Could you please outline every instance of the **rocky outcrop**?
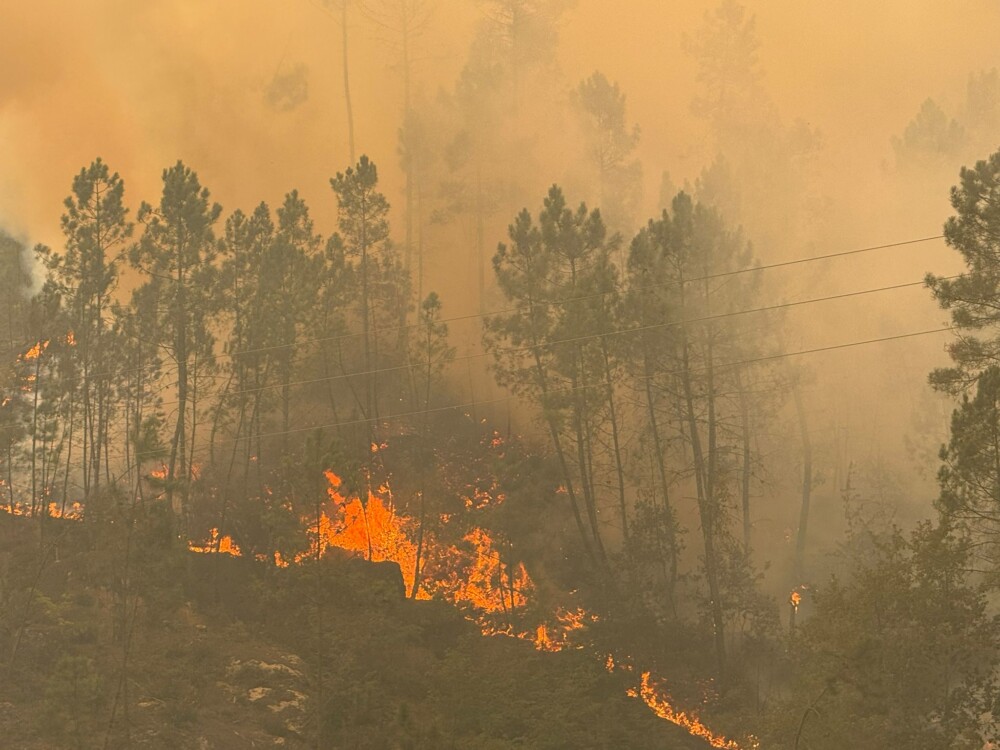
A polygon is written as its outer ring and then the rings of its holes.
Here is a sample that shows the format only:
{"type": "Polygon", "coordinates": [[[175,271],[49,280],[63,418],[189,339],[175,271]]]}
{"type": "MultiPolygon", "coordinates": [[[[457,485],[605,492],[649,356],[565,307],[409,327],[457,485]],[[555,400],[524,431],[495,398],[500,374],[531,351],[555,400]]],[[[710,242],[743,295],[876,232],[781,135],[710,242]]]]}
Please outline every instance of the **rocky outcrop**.
{"type": "Polygon", "coordinates": [[[294,654],[283,654],[275,661],[232,659],[226,671],[226,680],[219,683],[219,687],[229,695],[232,701],[248,708],[257,717],[257,722],[273,736],[276,745],[286,745],[293,740],[297,742],[302,739],[305,728],[308,708],[308,686],[302,670],[302,661],[294,654]]]}

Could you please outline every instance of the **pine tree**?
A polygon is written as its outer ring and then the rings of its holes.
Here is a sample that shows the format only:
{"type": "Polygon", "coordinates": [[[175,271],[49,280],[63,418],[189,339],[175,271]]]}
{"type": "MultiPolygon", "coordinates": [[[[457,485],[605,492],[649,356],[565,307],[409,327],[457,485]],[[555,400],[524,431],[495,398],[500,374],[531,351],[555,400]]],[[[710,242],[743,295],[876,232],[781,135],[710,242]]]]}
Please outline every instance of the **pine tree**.
{"type": "Polygon", "coordinates": [[[997,331],[1000,324],[1000,265],[997,260],[1000,242],[1000,206],[996,199],[1000,189],[1000,150],[971,168],[961,168],[960,184],[951,190],[951,202],[956,214],[947,220],[943,231],[948,245],[961,253],[967,270],[959,278],[947,279],[928,274],[927,283],[939,305],[950,312],[953,326],[959,331],[958,339],[947,347],[954,366],[935,370],[931,375],[931,382],[936,388],[959,393],[975,382],[981,373],[1000,359],[1000,335],[997,331]]]}
{"type": "Polygon", "coordinates": [[[573,94],[573,99],[583,131],[592,174],[597,186],[598,205],[608,226],[618,230],[631,230],[641,198],[642,168],[633,154],[639,139],[639,127],[626,125],[625,97],[617,83],[610,82],[603,73],[597,71],[578,85],[573,94]]]}
{"type": "MultiPolygon", "coordinates": [[[[731,502],[744,475],[732,459],[746,439],[740,428],[740,368],[733,365],[750,356],[747,348],[760,338],[741,326],[741,316],[727,317],[726,313],[746,307],[754,285],[740,276],[727,280],[723,294],[713,278],[752,266],[752,254],[739,233],[727,227],[718,211],[696,202],[683,191],[674,198],[671,211],[652,221],[633,239],[629,262],[629,305],[635,330],[632,370],[644,393],[647,418],[662,497],[667,498],[673,475],[693,474],[704,553],[704,568],[718,673],[724,684],[727,674],[725,635],[727,604],[723,596],[723,572],[734,543],[730,523],[733,513],[731,502]],[[690,467],[670,472],[667,456],[676,461],[685,454],[690,467]],[[685,448],[681,454],[670,446],[677,443],[685,448]]],[[[672,556],[677,554],[677,529],[670,523],[666,529],[672,556]]],[[[663,514],[669,520],[673,508],[666,506],[663,514]]],[[[744,560],[743,545],[737,545],[744,560]]]]}
{"type": "Polygon", "coordinates": [[[116,376],[113,366],[110,318],[112,299],[118,283],[122,257],[134,229],[123,201],[125,185],[117,173],[111,173],[106,164],[97,159],[75,177],[71,195],[63,202],[66,210],[62,217],[62,227],[66,240],[66,250],[62,255],[47,250],[42,254],[49,281],[62,300],[74,341],[79,381],[74,386],[81,405],[80,415],[84,500],[99,489],[102,479],[102,465],[105,480],[110,480],[110,468],[102,460],[108,456],[109,433],[114,414],[114,396],[116,376]]]}
{"type": "Polygon", "coordinates": [[[362,330],[363,372],[362,377],[363,397],[358,396],[358,406],[368,424],[369,437],[373,436],[378,414],[378,377],[374,370],[378,357],[378,328],[376,322],[380,260],[388,246],[389,234],[388,212],[389,204],[384,195],[377,190],[378,180],[377,168],[366,156],[362,156],[357,165],[331,179],[331,184],[339,203],[338,233],[332,240],[333,247],[328,251],[333,257],[342,252],[351,267],[358,286],[356,315],[362,330]]]}
{"type": "Polygon", "coordinates": [[[516,307],[515,311],[487,318],[483,345],[493,355],[496,383],[537,404],[558,460],[566,493],[587,556],[606,570],[610,565],[599,518],[604,504],[596,478],[605,468],[619,476],[615,503],[620,509],[623,535],[628,536],[619,427],[616,410],[614,378],[618,363],[607,337],[617,326],[616,271],[609,260],[618,238],[608,238],[600,213],[581,206],[575,211],[568,208],[561,190],[553,185],[547,196],[536,227],[527,209],[521,212],[509,229],[510,244],[501,244],[493,260],[499,288],[516,307]]]}
{"type": "Polygon", "coordinates": [[[197,415],[199,362],[210,362],[214,338],[209,324],[218,310],[217,271],[214,263],[217,253],[214,225],[221,213],[221,205],[209,202],[209,191],[201,186],[196,174],[182,162],[163,171],[163,194],[157,207],[143,202],[138,214],[138,220],[146,226],[143,236],[130,250],[130,262],[148,277],[144,285],[147,294],[156,299],[156,313],[163,337],[161,342],[177,370],[177,407],[166,478],[168,502],[184,518],[188,517],[188,486],[190,482],[190,453],[193,449],[197,415]]]}
{"type": "Polygon", "coordinates": [[[985,559],[995,559],[989,550],[997,545],[1000,532],[1000,368],[994,365],[980,373],[973,398],[966,395],[952,416],[950,441],[941,450],[942,465],[939,472],[941,491],[939,507],[950,523],[966,527],[980,542],[979,548],[985,559]]]}

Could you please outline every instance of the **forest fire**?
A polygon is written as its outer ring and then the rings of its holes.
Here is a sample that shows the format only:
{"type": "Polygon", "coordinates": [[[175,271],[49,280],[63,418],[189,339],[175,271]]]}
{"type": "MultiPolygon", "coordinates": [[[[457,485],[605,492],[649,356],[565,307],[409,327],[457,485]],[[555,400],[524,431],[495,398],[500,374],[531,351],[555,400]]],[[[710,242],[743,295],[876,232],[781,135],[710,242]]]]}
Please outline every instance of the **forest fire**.
{"type": "Polygon", "coordinates": [[[715,734],[694,715],[677,709],[671,703],[666,692],[651,676],[650,671],[642,672],[639,690],[633,688],[629,692],[629,696],[641,698],[656,715],[686,730],[691,734],[707,741],[712,747],[730,750],[740,750],[740,745],[734,741],[715,734]]]}
{"type": "MultiPolygon", "coordinates": [[[[441,545],[430,532],[425,533],[420,563],[421,575],[430,567],[434,575],[422,575],[415,589],[415,598],[426,599],[438,596],[452,603],[471,607],[484,631],[513,633],[512,615],[528,603],[527,594],[534,586],[523,563],[505,564],[489,532],[477,527],[468,531],[457,545],[441,545]],[[493,615],[502,614],[507,622],[499,628],[493,615]]],[[[399,564],[407,592],[414,591],[418,561],[418,543],[412,537],[417,533],[415,520],[397,512],[389,485],[383,484],[367,492],[367,501],[342,494],[343,481],[336,473],[327,470],[328,494],[336,512],[329,514],[324,510],[317,521],[311,521],[307,532],[311,539],[311,549],[296,560],[324,554],[331,547],[348,551],[372,561],[389,560],[399,564]]]]}
{"type": "MultiPolygon", "coordinates": [[[[538,626],[535,633],[534,640],[537,649],[541,651],[557,652],[569,647],[569,636],[572,632],[584,629],[590,623],[597,621],[597,616],[578,608],[574,611],[560,611],[555,614],[560,627],[554,627],[545,623],[538,626]]],[[[614,663],[613,658],[608,656],[611,667],[609,671],[613,670],[614,663]]]]}
{"type": "MultiPolygon", "coordinates": [[[[442,545],[430,534],[425,535],[420,583],[414,597],[425,600],[439,597],[465,610],[467,616],[478,624],[484,636],[502,635],[532,642],[537,650],[552,653],[583,646],[572,639],[599,618],[582,608],[556,610],[552,618],[529,627],[524,614],[535,586],[523,562],[506,563],[491,534],[477,526],[466,533],[458,545],[442,545]]],[[[327,470],[329,508],[322,510],[317,521],[305,519],[305,531],[310,540],[309,549],[295,556],[291,563],[276,551],[273,556],[257,555],[261,561],[272,561],[280,568],[330,554],[331,547],[371,561],[393,561],[399,565],[407,592],[413,591],[418,545],[413,539],[416,521],[397,511],[392,501],[390,488],[384,484],[368,492],[367,502],[343,492],[344,483],[336,473],[327,470]]],[[[640,698],[659,717],[708,742],[712,747],[739,750],[740,745],[711,731],[695,714],[675,708],[661,682],[644,670],[639,687],[628,690],[628,696],[640,698]]],[[[203,541],[188,541],[187,550],[200,554],[218,554],[240,557],[244,554],[232,536],[213,527],[203,541]]],[[[81,520],[84,507],[78,502],[63,508],[51,501],[46,508],[48,517],[81,520]]],[[[1,507],[11,515],[31,517],[41,515],[42,507],[16,503],[1,507]]],[[[605,665],[608,672],[636,672],[629,659],[618,659],[608,654],[605,665]]],[[[795,590],[792,595],[793,603],[802,598],[795,590]]]]}
{"type": "Polygon", "coordinates": [[[18,501],[0,506],[0,510],[14,516],[31,517],[45,516],[49,518],[72,520],[81,520],[83,516],[83,507],[81,503],[75,502],[67,505],[51,501],[46,506],[42,503],[30,504],[18,501]]]}
{"type": "MultiPolygon", "coordinates": [[[[468,617],[477,623],[485,636],[503,635],[532,642],[538,651],[555,652],[583,645],[573,644],[573,637],[599,618],[582,608],[557,610],[551,620],[528,627],[524,613],[535,586],[523,563],[509,564],[504,561],[495,539],[486,530],[476,527],[467,532],[457,546],[438,543],[432,534],[425,533],[420,566],[421,580],[414,596],[419,599],[441,598],[465,610],[468,617]]],[[[325,471],[332,508],[324,508],[317,519],[304,521],[311,546],[292,560],[297,564],[329,554],[332,547],[372,561],[393,561],[399,565],[407,592],[412,592],[417,568],[418,544],[414,539],[417,521],[397,511],[386,483],[367,491],[367,502],[345,491],[345,482],[334,471],[325,471]]],[[[662,682],[643,671],[640,685],[627,693],[641,699],[659,717],[708,742],[712,747],[739,750],[742,746],[711,731],[695,714],[675,708],[662,682]]],[[[239,547],[230,537],[213,528],[204,544],[188,546],[194,552],[241,555],[239,547]]],[[[608,654],[605,665],[608,671],[636,671],[627,659],[621,661],[608,654]]],[[[290,564],[276,551],[273,562],[281,568],[290,564]]],[[[467,499],[467,506],[486,502],[479,497],[467,499]]]]}
{"type": "Polygon", "coordinates": [[[226,554],[231,556],[238,557],[242,554],[240,548],[233,540],[231,536],[227,535],[220,536],[218,528],[212,528],[210,532],[209,538],[204,544],[197,544],[193,542],[189,542],[188,547],[189,551],[206,554],[213,553],[226,554]]]}
{"type": "Polygon", "coordinates": [[[21,359],[24,361],[32,361],[37,359],[45,352],[49,345],[49,340],[43,340],[36,343],[25,352],[21,359]]]}

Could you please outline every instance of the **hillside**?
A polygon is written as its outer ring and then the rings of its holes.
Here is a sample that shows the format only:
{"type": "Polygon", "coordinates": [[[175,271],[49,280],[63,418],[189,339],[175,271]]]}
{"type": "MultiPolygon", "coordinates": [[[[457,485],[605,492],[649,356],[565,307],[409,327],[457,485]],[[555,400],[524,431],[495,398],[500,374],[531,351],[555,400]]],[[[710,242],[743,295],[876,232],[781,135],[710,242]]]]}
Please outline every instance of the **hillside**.
{"type": "Polygon", "coordinates": [[[39,545],[39,525],[28,519],[0,513],[0,629],[4,658],[0,673],[0,732],[5,750],[106,747],[223,749],[238,748],[638,748],[693,749],[708,746],[656,717],[638,700],[627,697],[628,676],[607,673],[593,655],[579,649],[543,654],[527,642],[505,637],[485,637],[446,602],[404,600],[398,566],[335,558],[281,569],[244,558],[143,548],[137,560],[148,556],[140,596],[126,600],[125,628],[118,627],[121,597],[100,582],[110,556],[94,549],[94,530],[86,524],[48,519],[45,544],[39,545]]]}

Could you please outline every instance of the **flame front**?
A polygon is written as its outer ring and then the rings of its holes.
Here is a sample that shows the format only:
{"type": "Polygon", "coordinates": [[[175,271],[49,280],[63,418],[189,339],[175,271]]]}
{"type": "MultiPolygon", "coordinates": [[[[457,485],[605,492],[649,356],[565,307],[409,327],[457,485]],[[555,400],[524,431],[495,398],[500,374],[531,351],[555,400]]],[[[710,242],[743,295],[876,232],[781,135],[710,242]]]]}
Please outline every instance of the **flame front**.
{"type": "Polygon", "coordinates": [[[676,709],[671,703],[665,690],[651,678],[650,671],[642,672],[639,690],[631,689],[628,694],[634,697],[640,697],[656,715],[707,741],[712,747],[730,750],[740,750],[740,744],[715,734],[697,718],[694,714],[676,709]]]}
{"type": "MultiPolygon", "coordinates": [[[[466,533],[458,546],[440,544],[431,533],[425,532],[417,598],[428,599],[437,597],[463,608],[471,619],[477,622],[485,635],[505,635],[531,641],[539,651],[551,652],[584,647],[580,637],[598,617],[582,608],[558,609],[550,619],[530,626],[524,614],[535,586],[523,562],[505,559],[501,551],[510,547],[500,543],[486,530],[476,527],[466,533]]],[[[311,547],[290,562],[298,563],[324,556],[333,548],[373,561],[393,561],[399,565],[408,591],[412,591],[417,569],[417,545],[412,538],[417,527],[414,520],[396,511],[390,488],[384,484],[367,493],[367,502],[344,494],[342,479],[332,471],[327,471],[329,505],[305,525],[311,547]]],[[[640,698],[656,715],[707,741],[713,747],[729,750],[740,750],[740,744],[712,732],[695,714],[675,708],[663,684],[644,671],[639,686],[628,691],[629,696],[640,698]]],[[[212,527],[205,542],[189,542],[188,549],[196,553],[241,556],[243,552],[231,536],[212,527]]],[[[49,517],[80,519],[84,510],[78,502],[62,510],[55,502],[33,508],[18,503],[1,508],[12,514],[27,516],[47,510],[49,517]]],[[[635,671],[629,661],[607,654],[604,665],[608,671],[635,671]]],[[[491,499],[478,491],[466,501],[467,508],[504,501],[499,493],[491,499]]],[[[273,555],[259,554],[257,558],[285,568],[291,563],[276,550],[273,555]]],[[[150,472],[151,478],[164,479],[167,472],[165,465],[150,472]]],[[[795,590],[790,599],[796,607],[801,597],[795,590]]],[[[440,523],[447,524],[450,519],[444,515],[440,523]]]]}
{"type": "Polygon", "coordinates": [[[238,557],[242,555],[240,548],[233,540],[231,536],[227,535],[220,536],[220,531],[216,528],[212,528],[210,532],[209,539],[203,544],[197,544],[194,542],[189,542],[188,549],[193,552],[208,554],[213,553],[226,554],[231,556],[238,557]]]}
{"type": "MultiPolygon", "coordinates": [[[[35,517],[43,514],[50,518],[72,520],[81,520],[83,516],[83,507],[81,503],[75,502],[65,506],[50,500],[47,504],[37,503],[34,507],[24,502],[17,501],[0,506],[0,510],[14,516],[35,517]]],[[[4,482],[0,480],[0,486],[4,482]]]]}
{"type": "MultiPolygon", "coordinates": [[[[463,537],[463,550],[453,546],[443,547],[425,538],[426,558],[441,562],[418,590],[419,599],[438,596],[457,605],[468,607],[485,635],[505,635],[531,641],[539,651],[557,652],[572,646],[574,635],[599,619],[582,608],[556,611],[553,621],[540,623],[533,627],[516,626],[535,586],[523,562],[505,563],[495,539],[485,530],[475,527],[463,537]]],[[[416,544],[409,538],[414,527],[411,519],[395,512],[388,487],[381,486],[378,494],[368,493],[368,503],[341,495],[342,482],[334,472],[327,472],[330,498],[342,509],[342,521],[334,522],[323,513],[317,530],[315,521],[311,524],[315,556],[317,543],[321,554],[330,547],[338,547],[372,559],[392,560],[399,563],[408,591],[412,588],[416,566],[416,544]]],[[[742,750],[738,743],[714,733],[693,714],[674,707],[664,686],[647,671],[642,673],[640,686],[629,694],[641,698],[656,715],[707,741],[711,746],[728,750],[742,750]]],[[[617,664],[613,655],[607,655],[607,671],[618,669],[632,671],[631,664],[617,664]]],[[[490,501],[478,494],[466,500],[466,507],[481,507],[490,501]]],[[[502,495],[492,501],[502,502],[502,495]]]]}
{"type": "MultiPolygon", "coordinates": [[[[471,606],[485,632],[512,634],[512,614],[528,605],[527,594],[535,587],[522,562],[511,565],[504,562],[492,536],[478,526],[465,534],[460,547],[442,545],[436,542],[432,533],[425,533],[421,564],[422,573],[429,566],[434,569],[435,576],[422,576],[416,598],[427,599],[438,596],[452,603],[471,606]],[[501,614],[507,618],[506,627],[498,627],[492,615],[501,614]]],[[[327,470],[328,495],[337,512],[329,514],[325,511],[309,524],[310,550],[296,558],[296,562],[326,554],[331,547],[343,550],[372,561],[392,561],[399,564],[407,591],[413,591],[417,565],[417,544],[413,539],[416,529],[414,520],[397,512],[391,497],[391,489],[385,484],[367,493],[367,503],[357,497],[347,497],[342,492],[343,482],[335,472],[327,470]]]]}
{"type": "Polygon", "coordinates": [[[33,345],[22,357],[22,361],[30,361],[38,359],[46,350],[50,344],[49,340],[43,340],[45,341],[40,341],[33,345]]]}

